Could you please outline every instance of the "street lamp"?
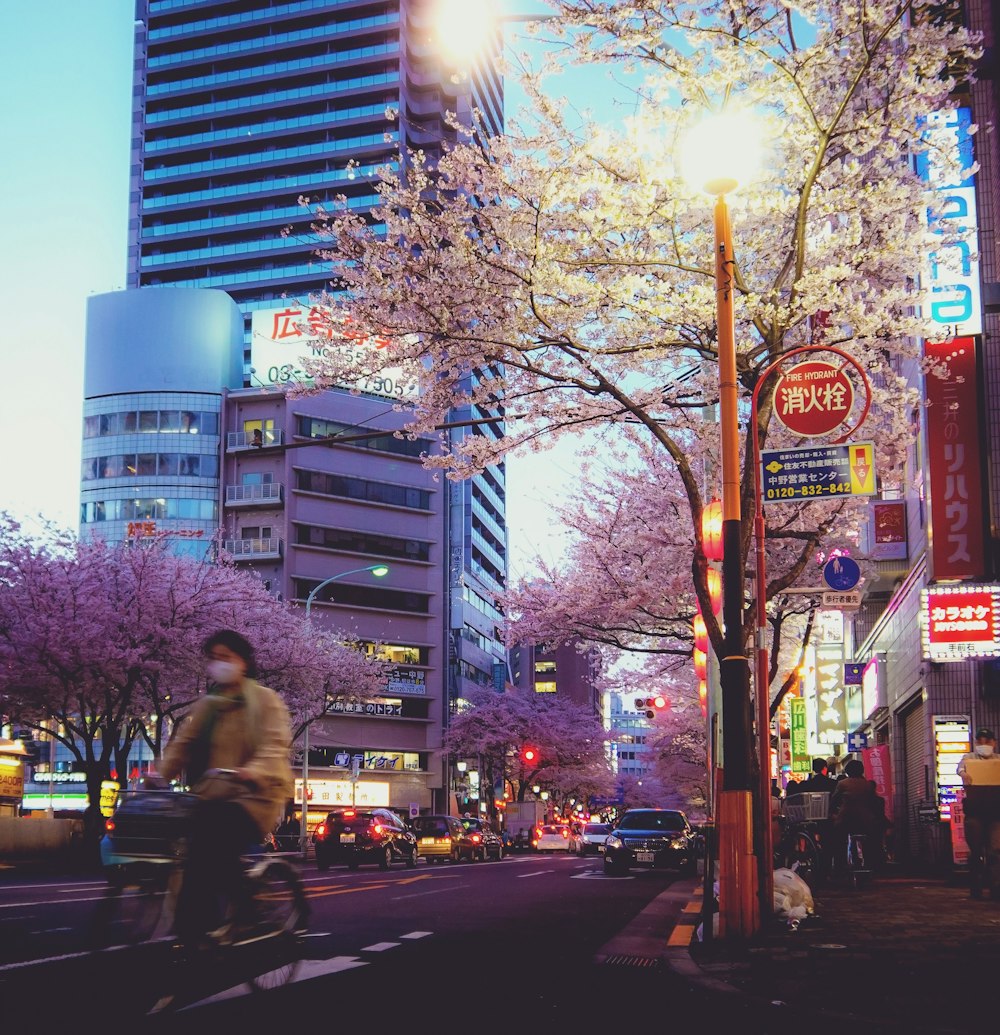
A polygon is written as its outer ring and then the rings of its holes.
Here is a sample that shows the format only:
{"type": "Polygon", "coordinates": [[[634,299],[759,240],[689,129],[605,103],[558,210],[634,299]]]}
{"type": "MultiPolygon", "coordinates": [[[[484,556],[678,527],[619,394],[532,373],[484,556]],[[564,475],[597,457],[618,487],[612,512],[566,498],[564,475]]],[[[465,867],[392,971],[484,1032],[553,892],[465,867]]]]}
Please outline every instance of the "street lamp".
{"type": "MultiPolygon", "coordinates": [[[[308,806],[308,782],[309,726],[312,720],[306,720],[303,731],[302,794],[300,849],[304,861],[308,850],[308,826],[307,822],[308,806]]],[[[305,618],[309,622],[312,603],[319,591],[334,582],[354,574],[369,572],[377,578],[385,577],[389,572],[389,567],[384,564],[374,564],[368,566],[349,570],[321,581],[308,594],[305,606],[305,618]]]]}
{"type": "MultiPolygon", "coordinates": [[[[720,878],[720,935],[738,938],[750,936],[759,928],[757,861],[753,853],[753,800],[749,663],[743,640],[744,580],[743,574],[737,378],[733,297],[735,270],[727,195],[751,177],[757,143],[750,119],[730,112],[706,120],[694,129],[684,145],[687,179],[715,198],[714,215],[716,305],[718,348],[722,477],[722,573],[724,637],[719,669],[722,701],[723,786],[718,803],[720,878]]],[[[762,866],[769,867],[769,860],[760,860],[762,866]]]]}

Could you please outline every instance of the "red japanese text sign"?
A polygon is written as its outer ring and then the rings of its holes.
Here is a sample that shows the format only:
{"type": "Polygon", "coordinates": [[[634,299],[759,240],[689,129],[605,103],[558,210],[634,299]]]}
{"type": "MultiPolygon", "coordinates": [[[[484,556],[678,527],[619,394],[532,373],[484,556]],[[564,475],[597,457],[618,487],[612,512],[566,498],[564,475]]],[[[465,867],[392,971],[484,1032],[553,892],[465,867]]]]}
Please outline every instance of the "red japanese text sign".
{"type": "Polygon", "coordinates": [[[925,377],[928,458],[930,494],[932,576],[935,580],[952,579],[968,580],[984,577],[986,564],[980,440],[981,417],[978,400],[978,374],[975,338],[965,337],[942,343],[925,342],[924,355],[936,365],[925,377]]]}
{"type": "Polygon", "coordinates": [[[1000,656],[1000,585],[963,585],[930,587],[922,591],[922,636],[924,656],[933,661],[959,661],[967,658],[1000,656]]]}
{"type": "Polygon", "coordinates": [[[791,431],[806,438],[829,434],[849,417],[854,403],[854,389],[851,381],[844,369],[828,362],[811,360],[796,365],[781,375],[775,387],[775,414],[780,422],[791,431]]]}

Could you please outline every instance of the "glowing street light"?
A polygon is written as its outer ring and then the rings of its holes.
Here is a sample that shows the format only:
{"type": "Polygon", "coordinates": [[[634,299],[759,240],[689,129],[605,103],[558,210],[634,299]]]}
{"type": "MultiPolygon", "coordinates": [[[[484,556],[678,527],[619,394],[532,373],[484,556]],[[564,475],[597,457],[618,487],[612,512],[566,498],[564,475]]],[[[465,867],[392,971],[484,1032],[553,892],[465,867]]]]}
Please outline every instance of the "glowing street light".
{"type": "MultiPolygon", "coordinates": [[[[690,184],[714,196],[716,313],[717,317],[722,483],[722,608],[724,627],[724,647],[719,667],[722,700],[723,788],[719,796],[718,827],[721,859],[729,863],[720,869],[720,934],[740,938],[752,935],[759,927],[758,883],[752,833],[753,800],[749,661],[743,643],[744,578],[742,560],[738,394],[733,298],[736,275],[727,195],[752,179],[758,166],[758,130],[749,115],[731,109],[700,122],[687,136],[682,152],[684,173],[690,184]]],[[[769,859],[760,862],[770,878],[769,859]]]]}
{"type": "MultiPolygon", "coordinates": [[[[300,849],[303,859],[308,855],[308,826],[307,822],[308,808],[308,777],[309,729],[310,721],[306,722],[303,730],[302,797],[300,840],[300,849]]],[[[330,584],[351,575],[369,571],[376,578],[386,577],[390,570],[387,565],[379,563],[360,568],[352,569],[326,579],[317,584],[308,594],[305,606],[305,615],[307,622],[310,618],[312,604],[318,592],[330,584]]]]}

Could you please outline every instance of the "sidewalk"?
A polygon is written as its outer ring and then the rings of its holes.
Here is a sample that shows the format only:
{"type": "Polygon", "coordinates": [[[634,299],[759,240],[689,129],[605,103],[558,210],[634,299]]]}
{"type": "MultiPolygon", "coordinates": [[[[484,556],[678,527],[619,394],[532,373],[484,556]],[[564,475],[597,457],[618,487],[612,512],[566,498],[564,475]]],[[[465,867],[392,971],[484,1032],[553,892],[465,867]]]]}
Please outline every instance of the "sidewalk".
{"type": "Polygon", "coordinates": [[[802,1022],[851,1022],[854,1031],[965,1033],[987,1018],[992,1026],[1000,998],[1000,901],[971,899],[967,887],[941,879],[884,875],[862,891],[830,886],[814,891],[815,913],[795,930],[780,921],[742,948],[717,941],[705,945],[694,941],[694,925],[681,923],[671,937],[667,957],[674,970],[689,981],[717,991],[726,986],[759,1002],[783,1004],[789,1008],[788,1025],[800,1031],[802,1022]]]}

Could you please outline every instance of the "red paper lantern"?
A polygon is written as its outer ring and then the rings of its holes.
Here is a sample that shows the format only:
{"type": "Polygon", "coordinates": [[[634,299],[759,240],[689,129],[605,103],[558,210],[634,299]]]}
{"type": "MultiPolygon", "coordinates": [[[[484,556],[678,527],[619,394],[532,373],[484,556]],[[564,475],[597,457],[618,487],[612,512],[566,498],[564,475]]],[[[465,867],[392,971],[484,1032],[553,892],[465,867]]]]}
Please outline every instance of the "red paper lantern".
{"type": "Polygon", "coordinates": [[[708,690],[707,683],[703,678],[699,683],[698,693],[700,706],[703,716],[707,716],[708,704],[708,690]]]}
{"type": "Polygon", "coordinates": [[[707,574],[708,588],[713,614],[717,615],[721,613],[723,603],[722,590],[722,580],[721,573],[714,569],[709,569],[707,574]]]}
{"type": "Polygon", "coordinates": [[[708,637],[706,625],[702,615],[699,611],[694,617],[692,622],[694,643],[695,647],[700,651],[707,652],[708,646],[708,637]]]}
{"type": "Polygon", "coordinates": [[[707,653],[696,648],[693,650],[693,657],[695,672],[700,681],[707,679],[707,653]]]}
{"type": "Polygon", "coordinates": [[[722,504],[718,499],[714,499],[703,509],[702,518],[702,526],[703,548],[706,558],[713,561],[721,561],[723,557],[723,538],[722,534],[723,520],[722,504]]]}

